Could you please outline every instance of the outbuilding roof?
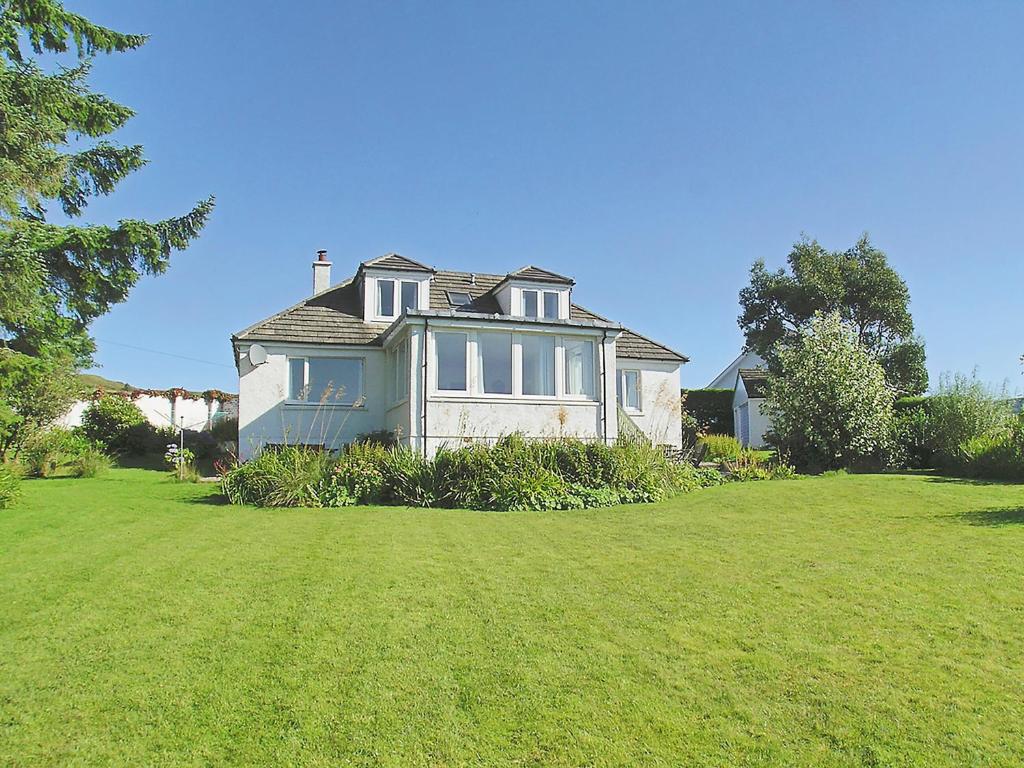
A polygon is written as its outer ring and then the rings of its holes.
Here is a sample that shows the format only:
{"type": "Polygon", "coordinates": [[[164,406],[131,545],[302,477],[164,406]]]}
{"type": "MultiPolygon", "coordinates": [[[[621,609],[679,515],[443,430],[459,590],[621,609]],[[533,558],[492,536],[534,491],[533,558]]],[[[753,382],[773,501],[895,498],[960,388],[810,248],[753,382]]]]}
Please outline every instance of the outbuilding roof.
{"type": "Polygon", "coordinates": [[[758,368],[756,369],[739,369],[738,376],[743,382],[748,398],[755,399],[766,397],[768,385],[768,371],[758,368]]]}
{"type": "MultiPolygon", "coordinates": [[[[352,278],[340,284],[302,301],[235,334],[232,342],[245,341],[361,345],[380,345],[391,323],[368,323],[364,321],[358,281],[352,278]]],[[[503,315],[493,290],[510,276],[504,275],[441,270],[433,270],[430,291],[430,310],[488,316],[503,315]],[[468,293],[472,300],[468,305],[454,307],[449,300],[449,292],[468,293]]],[[[616,342],[618,356],[637,359],[684,363],[688,361],[687,357],[624,326],[616,342]]],[[[570,321],[590,321],[599,327],[611,324],[608,319],[573,303],[570,307],[570,321]]],[[[393,269],[413,269],[409,267],[398,267],[396,259],[402,259],[416,265],[415,271],[431,271],[429,267],[393,254],[360,265],[393,269]]],[[[547,274],[567,280],[545,270],[540,270],[547,274]]]]}

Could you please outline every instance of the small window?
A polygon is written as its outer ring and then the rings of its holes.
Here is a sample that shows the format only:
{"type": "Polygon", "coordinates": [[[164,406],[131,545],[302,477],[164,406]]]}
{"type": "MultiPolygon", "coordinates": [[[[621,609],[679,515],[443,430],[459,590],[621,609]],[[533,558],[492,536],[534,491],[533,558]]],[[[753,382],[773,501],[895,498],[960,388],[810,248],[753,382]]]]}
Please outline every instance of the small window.
{"type": "Polygon", "coordinates": [[[447,293],[450,305],[458,307],[465,306],[471,304],[473,300],[471,295],[465,292],[449,291],[447,293]]]}
{"type": "Polygon", "coordinates": [[[438,332],[435,333],[436,381],[437,389],[443,391],[457,391],[464,392],[467,388],[467,356],[466,352],[467,344],[467,333],[438,332]]]}
{"type": "Polygon", "coordinates": [[[414,281],[401,281],[401,310],[403,313],[409,310],[418,310],[419,283],[414,281]]]}
{"type": "Polygon", "coordinates": [[[289,399],[293,400],[320,403],[331,403],[351,405],[362,399],[363,363],[362,358],[323,358],[289,358],[289,399]]]}
{"type": "Polygon", "coordinates": [[[531,290],[522,290],[523,316],[530,318],[538,318],[538,292],[531,290]]]}
{"type": "Polygon", "coordinates": [[[395,315],[394,306],[394,299],[395,281],[377,279],[377,285],[378,299],[377,303],[378,317],[392,317],[395,315]]]}
{"type": "Polygon", "coordinates": [[[497,333],[485,332],[478,335],[477,342],[480,371],[480,376],[483,392],[487,394],[512,394],[512,337],[510,333],[497,333]]]}
{"type": "Polygon", "coordinates": [[[551,396],[555,395],[554,370],[554,337],[530,334],[521,337],[522,357],[522,394],[530,396],[551,396]]]}
{"type": "Polygon", "coordinates": [[[640,393],[640,372],[636,370],[620,370],[619,375],[617,391],[619,404],[625,409],[630,410],[639,411],[641,406],[640,393]]]}
{"type": "Polygon", "coordinates": [[[544,299],[544,312],[543,317],[546,319],[558,319],[559,315],[559,296],[557,292],[545,291],[543,295],[544,299]]]}
{"type": "Polygon", "coordinates": [[[595,399],[595,363],[594,342],[590,340],[567,339],[564,343],[565,357],[565,390],[567,395],[578,396],[584,396],[591,399],[595,399]]]}

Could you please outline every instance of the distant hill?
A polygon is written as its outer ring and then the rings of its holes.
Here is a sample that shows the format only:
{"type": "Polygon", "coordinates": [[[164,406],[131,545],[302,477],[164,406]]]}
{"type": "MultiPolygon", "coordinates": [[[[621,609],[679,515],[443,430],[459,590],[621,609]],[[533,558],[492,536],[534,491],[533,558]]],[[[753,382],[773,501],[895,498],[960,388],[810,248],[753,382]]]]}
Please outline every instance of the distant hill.
{"type": "Polygon", "coordinates": [[[136,388],[124,382],[116,381],[94,374],[80,373],[78,378],[82,385],[83,389],[88,392],[92,392],[98,389],[114,392],[121,391],[130,391],[136,388]]]}

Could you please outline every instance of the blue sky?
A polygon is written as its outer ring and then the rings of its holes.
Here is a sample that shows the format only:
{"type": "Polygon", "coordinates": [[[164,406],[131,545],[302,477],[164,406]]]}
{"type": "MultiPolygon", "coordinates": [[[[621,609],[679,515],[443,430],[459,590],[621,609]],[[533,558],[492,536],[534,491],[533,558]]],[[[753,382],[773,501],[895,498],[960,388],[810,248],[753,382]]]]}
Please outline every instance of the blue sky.
{"type": "Polygon", "coordinates": [[[866,230],[909,283],[916,326],[926,340],[930,373],[977,368],[982,378],[1021,389],[1024,210],[1024,3],[744,3],[142,2],[138,0],[68,1],[69,7],[113,28],[153,35],[143,50],[97,60],[93,83],[139,113],[117,138],[144,144],[152,164],[88,210],[89,221],[177,215],[208,194],[217,194],[218,207],[204,235],[190,250],[175,255],[167,275],[143,280],[128,300],[94,325],[102,374],[141,386],[237,389],[228,340],[230,334],[308,294],[314,250],[328,248],[338,280],[366,259],[392,250],[442,268],[504,272],[530,262],[576,277],[576,301],[690,355],[683,385],[702,386],[740,349],[737,296],[756,257],[779,267],[802,232],[835,249],[848,247],[866,230]],[[139,351],[123,345],[156,349],[196,361],[139,351]]]}

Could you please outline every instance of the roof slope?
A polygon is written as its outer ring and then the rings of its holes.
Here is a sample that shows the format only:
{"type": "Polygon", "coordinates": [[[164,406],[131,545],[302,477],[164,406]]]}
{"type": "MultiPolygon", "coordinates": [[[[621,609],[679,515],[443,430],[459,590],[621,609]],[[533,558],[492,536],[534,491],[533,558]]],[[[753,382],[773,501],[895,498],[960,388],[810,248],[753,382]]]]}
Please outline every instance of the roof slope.
{"type": "Polygon", "coordinates": [[[360,270],[369,267],[384,269],[407,271],[428,272],[433,272],[436,270],[429,266],[400,255],[396,253],[390,253],[361,263],[360,270]]]}
{"type": "Polygon", "coordinates": [[[531,265],[527,265],[506,275],[506,279],[522,279],[561,284],[570,285],[574,285],[575,281],[568,277],[531,265]]]}
{"type": "MultiPolygon", "coordinates": [[[[308,343],[355,344],[379,345],[389,323],[369,324],[364,322],[358,286],[353,278],[282,311],[235,334],[233,340],[308,343]]],[[[502,314],[493,290],[508,276],[489,274],[439,270],[434,273],[430,293],[430,310],[492,314],[502,314]],[[470,304],[460,307],[452,307],[447,296],[448,291],[466,292],[474,299],[470,304]]],[[[687,362],[689,358],[625,327],[616,342],[618,356],[630,358],[671,362],[687,362]]],[[[607,319],[573,303],[570,308],[570,319],[610,322],[607,319]]]]}

